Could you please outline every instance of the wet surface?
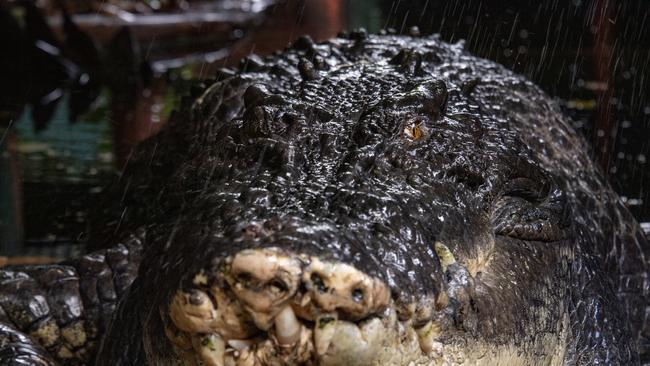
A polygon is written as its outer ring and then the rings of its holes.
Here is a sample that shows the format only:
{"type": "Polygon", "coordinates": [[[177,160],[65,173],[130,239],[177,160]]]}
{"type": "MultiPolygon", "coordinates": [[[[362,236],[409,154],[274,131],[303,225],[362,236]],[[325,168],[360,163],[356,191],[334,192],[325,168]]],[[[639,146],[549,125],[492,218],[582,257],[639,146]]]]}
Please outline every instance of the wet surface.
{"type": "MultiPolygon", "coordinates": [[[[320,311],[338,310],[338,316],[357,321],[354,298],[364,299],[324,263],[345,263],[355,268],[339,272],[360,273],[382,280],[389,288],[393,302],[416,303],[428,298],[444,299],[439,340],[444,348],[459,343],[467,346],[441,353],[443,357],[470,357],[479,348],[513,347],[522,364],[603,363],[634,363],[636,344],[646,345],[647,245],[640,230],[588,156],[586,147],[558,106],[535,85],[495,63],[470,56],[461,43],[447,44],[434,37],[420,37],[414,29],[411,36],[372,36],[357,30],[322,43],[303,36],[282,54],[269,57],[250,56],[235,69],[224,69],[195,103],[137,153],[109,197],[122,197],[121,201],[108,200],[90,241],[95,244],[146,225],[144,265],[134,285],[140,291],[156,288],[156,295],[130,297],[116,322],[123,326],[106,346],[102,357],[141,357],[146,353],[136,348],[133,354],[119,354],[132,339],[134,307],[146,315],[163,306],[162,319],[144,320],[142,337],[147,356],[161,363],[180,357],[156,349],[166,317],[189,336],[211,332],[229,339],[231,330],[212,324],[210,303],[197,291],[224,291],[231,304],[242,304],[246,313],[260,330],[271,329],[269,317],[282,307],[265,308],[263,298],[295,290],[300,263],[277,258],[268,262],[292,268],[285,271],[293,280],[270,274],[277,268],[265,263],[268,254],[279,250],[310,258],[304,262],[303,283],[320,311]],[[603,343],[620,345],[614,348],[591,347],[603,343]],[[538,338],[547,330],[554,342],[538,338]]],[[[245,333],[252,352],[275,347],[270,336],[245,333]]],[[[351,349],[342,344],[333,355],[339,364],[350,364],[351,349]]],[[[191,355],[208,352],[198,346],[192,351],[177,336],[170,338],[191,355]]],[[[264,366],[266,355],[280,352],[263,351],[252,364],[264,366]]]]}
{"type": "MultiPolygon", "coordinates": [[[[640,36],[647,25],[642,19],[649,12],[643,2],[632,2],[619,9],[596,1],[558,4],[461,3],[371,1],[364,5],[343,1],[315,1],[304,4],[292,2],[270,8],[266,26],[239,41],[225,60],[181,69],[183,74],[207,78],[223,63],[233,65],[250,52],[266,54],[283,47],[304,31],[316,39],[327,39],[343,28],[362,26],[374,33],[385,26],[407,34],[410,26],[418,25],[422,33],[441,32],[443,39],[453,41],[463,38],[472,52],[497,61],[532,78],[550,93],[562,98],[566,110],[575,120],[575,125],[597,146],[592,155],[609,167],[609,177],[632,211],[642,220],[648,219],[646,192],[648,167],[646,163],[649,107],[643,104],[647,73],[643,66],[648,47],[640,36]],[[614,107],[605,112],[602,107],[608,98],[614,107]],[[601,59],[618,60],[603,65],[601,59]],[[602,151],[601,146],[608,146],[610,153],[602,151]]],[[[69,136],[59,141],[46,131],[35,139],[25,113],[18,131],[19,150],[24,159],[17,173],[24,176],[22,210],[14,212],[22,217],[24,239],[33,244],[82,239],[90,199],[80,199],[120,172],[115,162],[125,162],[132,144],[156,130],[150,122],[122,124],[125,132],[106,135],[107,121],[122,118],[106,112],[108,94],[104,93],[88,118],[94,121],[84,124],[85,133],[71,127],[69,136]],[[115,157],[116,141],[131,141],[115,157]],[[45,196],[51,204],[43,206],[45,196]],[[53,145],[58,151],[52,156],[53,145]]],[[[159,108],[164,108],[160,121],[164,122],[171,108],[178,107],[180,98],[188,90],[183,86],[176,91],[157,93],[158,102],[144,102],[139,109],[144,111],[159,108]]],[[[159,61],[158,72],[189,61],[181,54],[159,61]]],[[[82,15],[82,29],[88,30],[97,15],[82,15]]],[[[157,47],[164,51],[166,44],[153,40],[143,48],[148,52],[157,47]]],[[[59,129],[68,122],[64,112],[53,129],[59,129]]],[[[98,32],[99,39],[109,39],[104,31],[98,32]]],[[[177,15],[161,15],[158,19],[169,19],[177,15]]],[[[117,16],[114,21],[127,22],[117,16]]],[[[144,122],[152,117],[139,117],[144,122]]],[[[217,54],[208,57],[220,58],[217,54]]]]}
{"type": "MultiPolygon", "coordinates": [[[[629,364],[635,362],[634,343],[647,350],[647,245],[638,226],[607,186],[559,106],[532,83],[494,63],[471,56],[462,43],[448,44],[437,38],[421,38],[419,29],[409,29],[410,36],[370,36],[362,30],[345,33],[327,44],[302,36],[284,54],[271,57],[249,56],[234,69],[220,69],[217,80],[205,81],[206,93],[192,106],[180,100],[181,112],[135,155],[116,153],[120,181],[98,205],[104,210],[90,240],[92,244],[112,243],[135,229],[146,234],[144,260],[130,296],[120,306],[100,362],[137,361],[149,356],[166,363],[184,355],[167,347],[168,340],[206,360],[216,356],[215,349],[225,350],[224,336],[234,356],[242,359],[244,350],[253,353],[253,364],[265,364],[265,357],[275,357],[290,344],[298,344],[299,360],[311,359],[310,337],[296,336],[295,328],[312,330],[316,356],[332,356],[330,364],[352,364],[362,330],[386,339],[395,335],[377,331],[379,322],[391,322],[387,329],[399,329],[397,321],[415,319],[402,325],[417,343],[392,343],[388,356],[363,347],[363,359],[380,358],[379,364],[404,364],[403,360],[434,357],[463,358],[519,357],[520,363],[629,364]],[[209,328],[216,308],[209,292],[219,301],[244,306],[232,319],[251,321],[258,328],[236,340],[224,327],[209,328]],[[287,308],[287,298],[308,293],[314,306],[301,300],[287,308]],[[189,339],[167,330],[170,324],[189,334],[189,339]],[[332,340],[330,329],[339,329],[344,336],[332,340]]],[[[73,268],[22,269],[27,275],[2,283],[10,289],[18,283],[28,284],[26,295],[48,292],[43,301],[88,297],[94,339],[133,279],[135,268],[129,251],[139,252],[140,240],[131,248],[119,247],[69,263],[73,268]],[[80,292],[55,292],[48,281],[63,276],[80,285],[80,292]],[[41,277],[52,269],[58,276],[41,277]]],[[[41,313],[22,315],[18,305],[8,313],[21,329],[35,329],[49,342],[48,326],[69,329],[62,307],[52,306],[53,317],[33,328],[41,313]]],[[[134,93],[146,97],[130,111],[143,111],[145,133],[131,131],[129,144],[147,134],[160,109],[153,86],[134,93]]],[[[73,338],[46,347],[73,347],[82,360],[95,345],[73,338]]],[[[79,148],[80,161],[66,160],[62,172],[93,176],[83,164],[84,148],[79,148]]],[[[52,147],[32,142],[37,158],[66,156],[52,147]]],[[[14,299],[10,290],[4,304],[18,304],[35,296],[14,299]]],[[[203,93],[200,87],[188,90],[194,99],[203,93]]],[[[311,13],[298,6],[298,21],[311,13]]],[[[88,314],[74,312],[74,320],[88,314]]]]}

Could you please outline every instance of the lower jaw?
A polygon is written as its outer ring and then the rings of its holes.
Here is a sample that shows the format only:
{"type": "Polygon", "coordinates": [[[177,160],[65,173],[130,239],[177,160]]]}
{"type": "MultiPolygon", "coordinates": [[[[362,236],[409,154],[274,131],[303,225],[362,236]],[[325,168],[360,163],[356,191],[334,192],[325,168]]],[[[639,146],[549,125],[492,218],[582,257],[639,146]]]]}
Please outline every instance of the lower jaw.
{"type": "MultiPolygon", "coordinates": [[[[371,301],[372,306],[354,320],[327,301],[317,302],[318,294],[310,294],[308,290],[297,290],[281,302],[274,305],[275,310],[260,310],[257,300],[266,299],[254,297],[255,301],[249,301],[251,295],[243,292],[236,293],[236,284],[223,280],[218,286],[199,275],[203,295],[212,294],[215,307],[206,302],[184,315],[188,303],[160,309],[168,344],[173,348],[173,356],[162,356],[149,351],[149,359],[154,365],[219,366],[311,365],[327,366],[340,365],[491,365],[562,365],[565,337],[560,334],[550,334],[524,346],[500,345],[470,337],[454,327],[450,315],[456,311],[446,307],[452,297],[456,306],[468,299],[469,294],[456,284],[454,292],[445,293],[435,301],[430,300],[408,305],[398,305],[390,298],[381,306],[371,301]],[[209,312],[196,312],[207,307],[209,312]]],[[[259,249],[247,254],[246,259],[271,258],[270,262],[286,264],[286,270],[292,269],[298,256],[277,250],[259,249]]],[[[336,271],[359,277],[372,289],[377,289],[376,280],[347,266],[336,271]]],[[[466,270],[455,265],[453,259],[444,265],[459,272],[459,279],[468,275],[466,270]]],[[[301,268],[296,278],[304,282],[310,266],[301,268]]],[[[319,265],[322,270],[328,266],[315,257],[310,263],[319,265]]],[[[381,288],[375,292],[380,299],[385,292],[381,288]]],[[[238,262],[236,257],[230,259],[233,267],[238,262]]],[[[185,293],[174,298],[188,299],[185,293]]],[[[229,274],[222,271],[219,275],[228,278],[229,274]]]]}
{"type": "MultiPolygon", "coordinates": [[[[301,355],[298,349],[289,350],[285,353],[268,352],[272,347],[271,341],[267,340],[244,346],[242,343],[236,349],[226,344],[225,356],[222,366],[312,365],[327,366],[333,365],[412,366],[428,365],[455,366],[555,366],[563,365],[565,346],[562,338],[551,334],[540,341],[544,344],[533,345],[526,347],[511,345],[497,345],[478,341],[460,342],[448,344],[437,343],[432,354],[424,354],[421,349],[416,331],[407,325],[397,322],[396,327],[387,332],[379,347],[372,347],[373,353],[370,360],[362,349],[358,349],[355,344],[349,344],[347,348],[351,351],[357,350],[360,352],[342,352],[324,357],[317,357],[301,355]]],[[[209,365],[222,365],[203,361],[198,353],[191,351],[186,353],[180,352],[177,357],[153,364],[190,366],[209,365]]]]}
{"type": "Polygon", "coordinates": [[[192,348],[182,350],[179,346],[173,345],[176,355],[173,360],[167,360],[164,364],[178,364],[186,366],[244,366],[317,365],[322,366],[351,365],[436,365],[451,364],[445,362],[442,352],[444,347],[440,342],[431,341],[430,349],[426,353],[422,348],[423,340],[411,323],[398,321],[395,309],[388,309],[384,317],[376,317],[356,323],[337,319],[336,324],[329,324],[334,337],[326,347],[319,345],[319,338],[314,336],[318,329],[311,329],[303,325],[301,329],[300,339],[290,346],[279,345],[275,334],[261,334],[255,338],[244,340],[223,340],[217,334],[202,335],[192,348]],[[207,346],[212,351],[204,351],[207,346]]]}

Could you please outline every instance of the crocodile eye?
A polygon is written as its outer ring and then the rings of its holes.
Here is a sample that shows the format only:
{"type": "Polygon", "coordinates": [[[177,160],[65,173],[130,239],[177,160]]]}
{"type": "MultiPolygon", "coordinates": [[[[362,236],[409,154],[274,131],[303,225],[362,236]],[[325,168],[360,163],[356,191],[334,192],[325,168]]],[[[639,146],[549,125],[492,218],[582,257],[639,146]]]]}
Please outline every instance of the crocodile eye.
{"type": "Polygon", "coordinates": [[[421,138],[423,133],[422,132],[421,126],[418,124],[408,124],[404,129],[404,135],[408,138],[412,140],[417,140],[421,138]]]}
{"type": "Polygon", "coordinates": [[[427,117],[420,116],[416,116],[407,120],[404,126],[403,133],[404,137],[405,137],[409,140],[413,141],[417,141],[421,139],[425,134],[425,129],[424,125],[427,117]]]}
{"type": "Polygon", "coordinates": [[[565,206],[564,193],[559,190],[551,190],[550,182],[543,180],[535,180],[527,178],[515,178],[505,184],[499,197],[493,205],[492,220],[496,235],[501,235],[523,240],[548,242],[562,240],[565,236],[564,228],[565,206]]]}
{"type": "Polygon", "coordinates": [[[538,203],[544,200],[549,195],[549,183],[544,180],[540,181],[531,179],[529,178],[522,177],[509,180],[502,189],[502,196],[518,197],[533,203],[538,203]]]}
{"type": "Polygon", "coordinates": [[[352,290],[352,298],[355,302],[359,302],[363,301],[364,295],[363,290],[359,288],[352,290]]]}

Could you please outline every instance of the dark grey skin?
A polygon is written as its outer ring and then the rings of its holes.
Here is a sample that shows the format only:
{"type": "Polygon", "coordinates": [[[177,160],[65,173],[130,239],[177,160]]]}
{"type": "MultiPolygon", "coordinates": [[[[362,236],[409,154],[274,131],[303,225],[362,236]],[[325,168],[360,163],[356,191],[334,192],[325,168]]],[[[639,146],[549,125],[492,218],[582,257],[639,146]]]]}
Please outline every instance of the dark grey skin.
{"type": "Polygon", "coordinates": [[[89,257],[58,266],[12,268],[1,271],[4,328],[0,328],[0,359],[21,356],[48,366],[58,358],[64,365],[82,361],[98,365],[244,364],[253,365],[311,364],[325,365],[633,365],[650,363],[648,255],[650,248],[639,226],[587,156],[587,148],[556,104],[535,85],[496,64],[470,55],[459,44],[449,45],[434,37],[367,36],[364,32],[354,32],[320,44],[303,37],[281,55],[248,59],[237,72],[222,70],[217,81],[183,109],[163,133],[142,145],[114,191],[120,199],[106,203],[104,229],[113,235],[95,234],[93,241],[123,242],[119,264],[106,250],[94,255],[94,266],[81,268],[89,257]],[[71,322],[66,299],[79,304],[74,320],[83,322],[88,339],[102,343],[96,358],[90,341],[75,346],[59,332],[44,348],[25,336],[39,329],[43,319],[52,319],[60,330],[71,322]],[[64,295],[48,289],[57,282],[40,275],[41,271],[68,268],[71,290],[64,295]],[[40,291],[49,308],[29,318],[19,318],[31,295],[40,291]],[[138,273],[123,276],[119,286],[114,274],[140,263],[138,273]],[[34,284],[24,293],[6,290],[16,281],[34,284]],[[64,360],[55,353],[65,345],[75,356],[64,360]],[[233,321],[226,325],[217,322],[220,316],[233,321]],[[98,289],[113,288],[108,297],[98,289]],[[297,337],[289,333],[298,324],[297,337]]]}

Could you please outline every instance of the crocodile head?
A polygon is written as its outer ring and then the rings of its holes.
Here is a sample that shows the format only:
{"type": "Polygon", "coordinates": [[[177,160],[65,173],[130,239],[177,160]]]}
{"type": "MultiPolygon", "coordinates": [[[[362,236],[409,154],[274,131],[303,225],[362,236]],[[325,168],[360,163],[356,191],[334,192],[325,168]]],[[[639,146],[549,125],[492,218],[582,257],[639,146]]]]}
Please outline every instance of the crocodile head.
{"type": "Polygon", "coordinates": [[[150,230],[138,286],[148,289],[140,311],[143,328],[143,347],[151,364],[220,365],[556,365],[585,356],[595,361],[602,350],[610,360],[623,360],[632,348],[606,276],[598,276],[594,245],[603,233],[592,230],[596,215],[588,206],[597,202],[615,202],[583,150],[583,145],[553,102],[531,83],[493,63],[470,56],[457,45],[448,45],[434,38],[376,37],[355,34],[318,45],[304,38],[282,55],[248,60],[243,71],[213,84],[195,103],[187,116],[193,123],[183,125],[190,153],[161,198],[178,201],[179,213],[160,220],[150,230]],[[577,354],[575,350],[591,342],[601,345],[577,354]],[[605,343],[615,341],[621,348],[607,349],[605,343]]]}

